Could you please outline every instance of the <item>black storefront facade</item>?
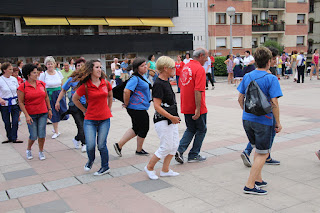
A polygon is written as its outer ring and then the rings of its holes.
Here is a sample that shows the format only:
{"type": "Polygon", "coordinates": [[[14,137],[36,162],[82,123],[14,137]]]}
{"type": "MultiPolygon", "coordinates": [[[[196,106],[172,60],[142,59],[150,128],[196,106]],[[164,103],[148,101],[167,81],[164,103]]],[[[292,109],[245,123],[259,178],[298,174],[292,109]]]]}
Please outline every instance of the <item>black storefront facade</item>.
{"type": "Polygon", "coordinates": [[[106,61],[105,65],[107,69],[112,57],[121,54],[123,58],[127,55],[134,56],[145,56],[149,54],[161,55],[164,54],[179,54],[193,49],[193,35],[186,32],[168,32],[168,27],[150,26],[70,26],[31,26],[27,26],[24,22],[25,17],[80,17],[84,19],[92,17],[106,18],[151,18],[155,19],[172,18],[178,16],[178,0],[121,0],[113,1],[91,0],[89,5],[88,1],[83,0],[51,1],[47,1],[31,0],[29,1],[17,0],[13,2],[3,2],[0,9],[0,20],[20,22],[20,31],[16,25],[11,28],[0,28],[0,57],[2,61],[8,59],[13,62],[18,58],[30,63],[31,58],[43,58],[48,55],[52,55],[57,57],[62,56],[60,60],[66,61],[68,56],[87,56],[92,55],[91,58],[100,58],[106,61]]]}

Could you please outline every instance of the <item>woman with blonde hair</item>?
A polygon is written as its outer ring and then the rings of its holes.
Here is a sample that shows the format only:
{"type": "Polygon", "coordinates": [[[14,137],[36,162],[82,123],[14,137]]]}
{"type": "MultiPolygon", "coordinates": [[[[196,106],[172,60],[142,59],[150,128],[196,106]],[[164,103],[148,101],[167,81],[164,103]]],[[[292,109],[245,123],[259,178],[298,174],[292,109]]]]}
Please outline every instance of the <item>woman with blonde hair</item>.
{"type": "Polygon", "coordinates": [[[157,69],[160,73],[158,77],[155,81],[153,87],[152,93],[155,111],[153,120],[155,124],[155,128],[158,135],[160,139],[160,147],[155,153],[150,160],[148,164],[144,169],[151,180],[152,179],[159,179],[154,170],[155,165],[160,159],[164,160],[162,168],[160,172],[160,176],[176,176],[180,174],[169,169],[170,163],[178,148],[179,144],[179,138],[178,125],[180,122],[175,95],[168,79],[174,77],[175,73],[175,64],[174,60],[166,56],[162,56],[157,60],[156,65],[157,69]]]}
{"type": "Polygon", "coordinates": [[[61,89],[63,76],[60,71],[55,70],[56,63],[54,58],[51,56],[47,56],[45,59],[44,63],[47,68],[48,69],[44,72],[40,74],[39,80],[44,82],[46,87],[50,102],[50,104],[52,107],[52,115],[53,113],[51,120],[53,124],[54,129],[53,130],[54,135],[53,133],[52,139],[56,139],[60,134],[58,130],[58,124],[60,121],[60,117],[63,113],[67,111],[66,101],[65,98],[61,99],[60,102],[60,110],[58,111],[54,108],[60,92],[61,92],[61,89]]]}
{"type": "Polygon", "coordinates": [[[85,141],[87,149],[88,161],[83,169],[86,171],[90,171],[95,159],[95,148],[97,143],[101,158],[101,168],[93,175],[103,175],[109,173],[109,156],[107,146],[106,147],[108,133],[110,128],[110,118],[112,117],[111,110],[113,100],[112,85],[106,80],[106,76],[101,68],[101,64],[99,60],[92,60],[85,63],[85,65],[79,70],[78,75],[73,77],[73,82],[79,82],[76,87],[77,89],[72,98],[72,100],[76,107],[82,111],[85,114],[83,127],[85,136],[85,141]],[[80,98],[85,95],[86,98],[87,108],[80,102],[80,98]]]}

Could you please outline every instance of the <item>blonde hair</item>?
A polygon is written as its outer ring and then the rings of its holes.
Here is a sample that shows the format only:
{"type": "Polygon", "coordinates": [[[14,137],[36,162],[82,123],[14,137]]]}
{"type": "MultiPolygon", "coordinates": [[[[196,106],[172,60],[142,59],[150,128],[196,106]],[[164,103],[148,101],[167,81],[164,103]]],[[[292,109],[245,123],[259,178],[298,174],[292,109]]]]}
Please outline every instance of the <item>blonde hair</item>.
{"type": "Polygon", "coordinates": [[[167,56],[162,56],[159,58],[158,59],[156,63],[156,67],[157,69],[160,73],[164,71],[164,67],[170,68],[174,68],[175,67],[175,63],[174,60],[167,56]]]}
{"type": "Polygon", "coordinates": [[[47,56],[44,61],[44,64],[47,65],[47,63],[52,62],[53,64],[57,64],[56,63],[55,59],[51,56],[47,56]]]}

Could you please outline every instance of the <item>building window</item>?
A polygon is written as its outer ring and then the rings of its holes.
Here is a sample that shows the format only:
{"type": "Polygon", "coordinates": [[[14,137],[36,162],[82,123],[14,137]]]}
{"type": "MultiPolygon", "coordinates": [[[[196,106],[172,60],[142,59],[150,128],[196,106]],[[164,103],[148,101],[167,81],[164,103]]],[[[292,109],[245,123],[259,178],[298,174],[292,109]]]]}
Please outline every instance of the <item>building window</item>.
{"type": "Polygon", "coordinates": [[[297,45],[304,45],[304,36],[297,36],[297,45]]]}
{"type": "Polygon", "coordinates": [[[314,0],[309,0],[309,12],[312,13],[314,12],[314,0]]]}
{"type": "Polygon", "coordinates": [[[7,19],[8,20],[4,19],[0,19],[0,32],[14,32],[14,24],[13,20],[7,19]]]}
{"type": "Polygon", "coordinates": [[[297,2],[302,3],[307,2],[304,0],[297,0],[297,2]]]}
{"type": "Polygon", "coordinates": [[[252,24],[254,25],[258,24],[258,15],[252,15],[252,24]]]}
{"type": "Polygon", "coordinates": [[[234,37],[232,40],[232,44],[233,48],[242,48],[242,37],[234,37]]]}
{"type": "Polygon", "coordinates": [[[269,38],[269,40],[277,42],[278,40],[278,38],[274,37],[273,38],[269,38]]]}
{"type": "Polygon", "coordinates": [[[313,33],[313,29],[314,21],[309,21],[309,33],[313,33]]]}
{"type": "Polygon", "coordinates": [[[240,14],[236,14],[232,17],[233,23],[234,24],[242,24],[242,14],[238,13],[240,14]]]}
{"type": "Polygon", "coordinates": [[[216,38],[216,48],[226,48],[226,38],[216,38]]]}
{"type": "Polygon", "coordinates": [[[297,23],[300,24],[304,24],[305,22],[305,14],[298,14],[297,17],[297,23]]]}
{"type": "Polygon", "coordinates": [[[252,38],[252,48],[257,48],[258,46],[258,41],[257,43],[258,39],[256,38],[252,38]]]}
{"type": "Polygon", "coordinates": [[[226,14],[224,13],[217,13],[216,16],[216,24],[226,24],[226,14]]]}

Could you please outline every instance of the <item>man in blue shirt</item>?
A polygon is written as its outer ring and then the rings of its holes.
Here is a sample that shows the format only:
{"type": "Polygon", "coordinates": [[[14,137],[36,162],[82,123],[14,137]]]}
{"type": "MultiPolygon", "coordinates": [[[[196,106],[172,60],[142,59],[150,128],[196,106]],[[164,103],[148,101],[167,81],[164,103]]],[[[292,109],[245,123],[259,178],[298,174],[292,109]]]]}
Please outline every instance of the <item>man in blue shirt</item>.
{"type": "Polygon", "coordinates": [[[272,56],[272,54],[270,50],[264,47],[260,47],[256,49],[254,56],[258,68],[244,76],[243,80],[238,87],[239,95],[238,101],[242,109],[244,109],[244,101],[246,90],[251,81],[255,80],[272,105],[272,112],[265,115],[259,116],[243,111],[243,125],[248,138],[252,146],[256,148],[254,162],[252,166],[248,180],[244,188],[244,193],[249,194],[253,194],[264,195],[268,192],[259,187],[265,187],[268,183],[262,180],[261,171],[266,160],[270,152],[272,136],[273,120],[273,115],[275,119],[275,129],[277,133],[281,131],[282,127],[280,123],[279,114],[278,98],[283,95],[277,78],[273,75],[267,72],[270,67],[272,56]]]}
{"type": "Polygon", "coordinates": [[[120,68],[122,69],[123,73],[123,82],[129,79],[129,75],[127,70],[128,66],[128,60],[126,57],[122,63],[121,62],[120,68]]]}

